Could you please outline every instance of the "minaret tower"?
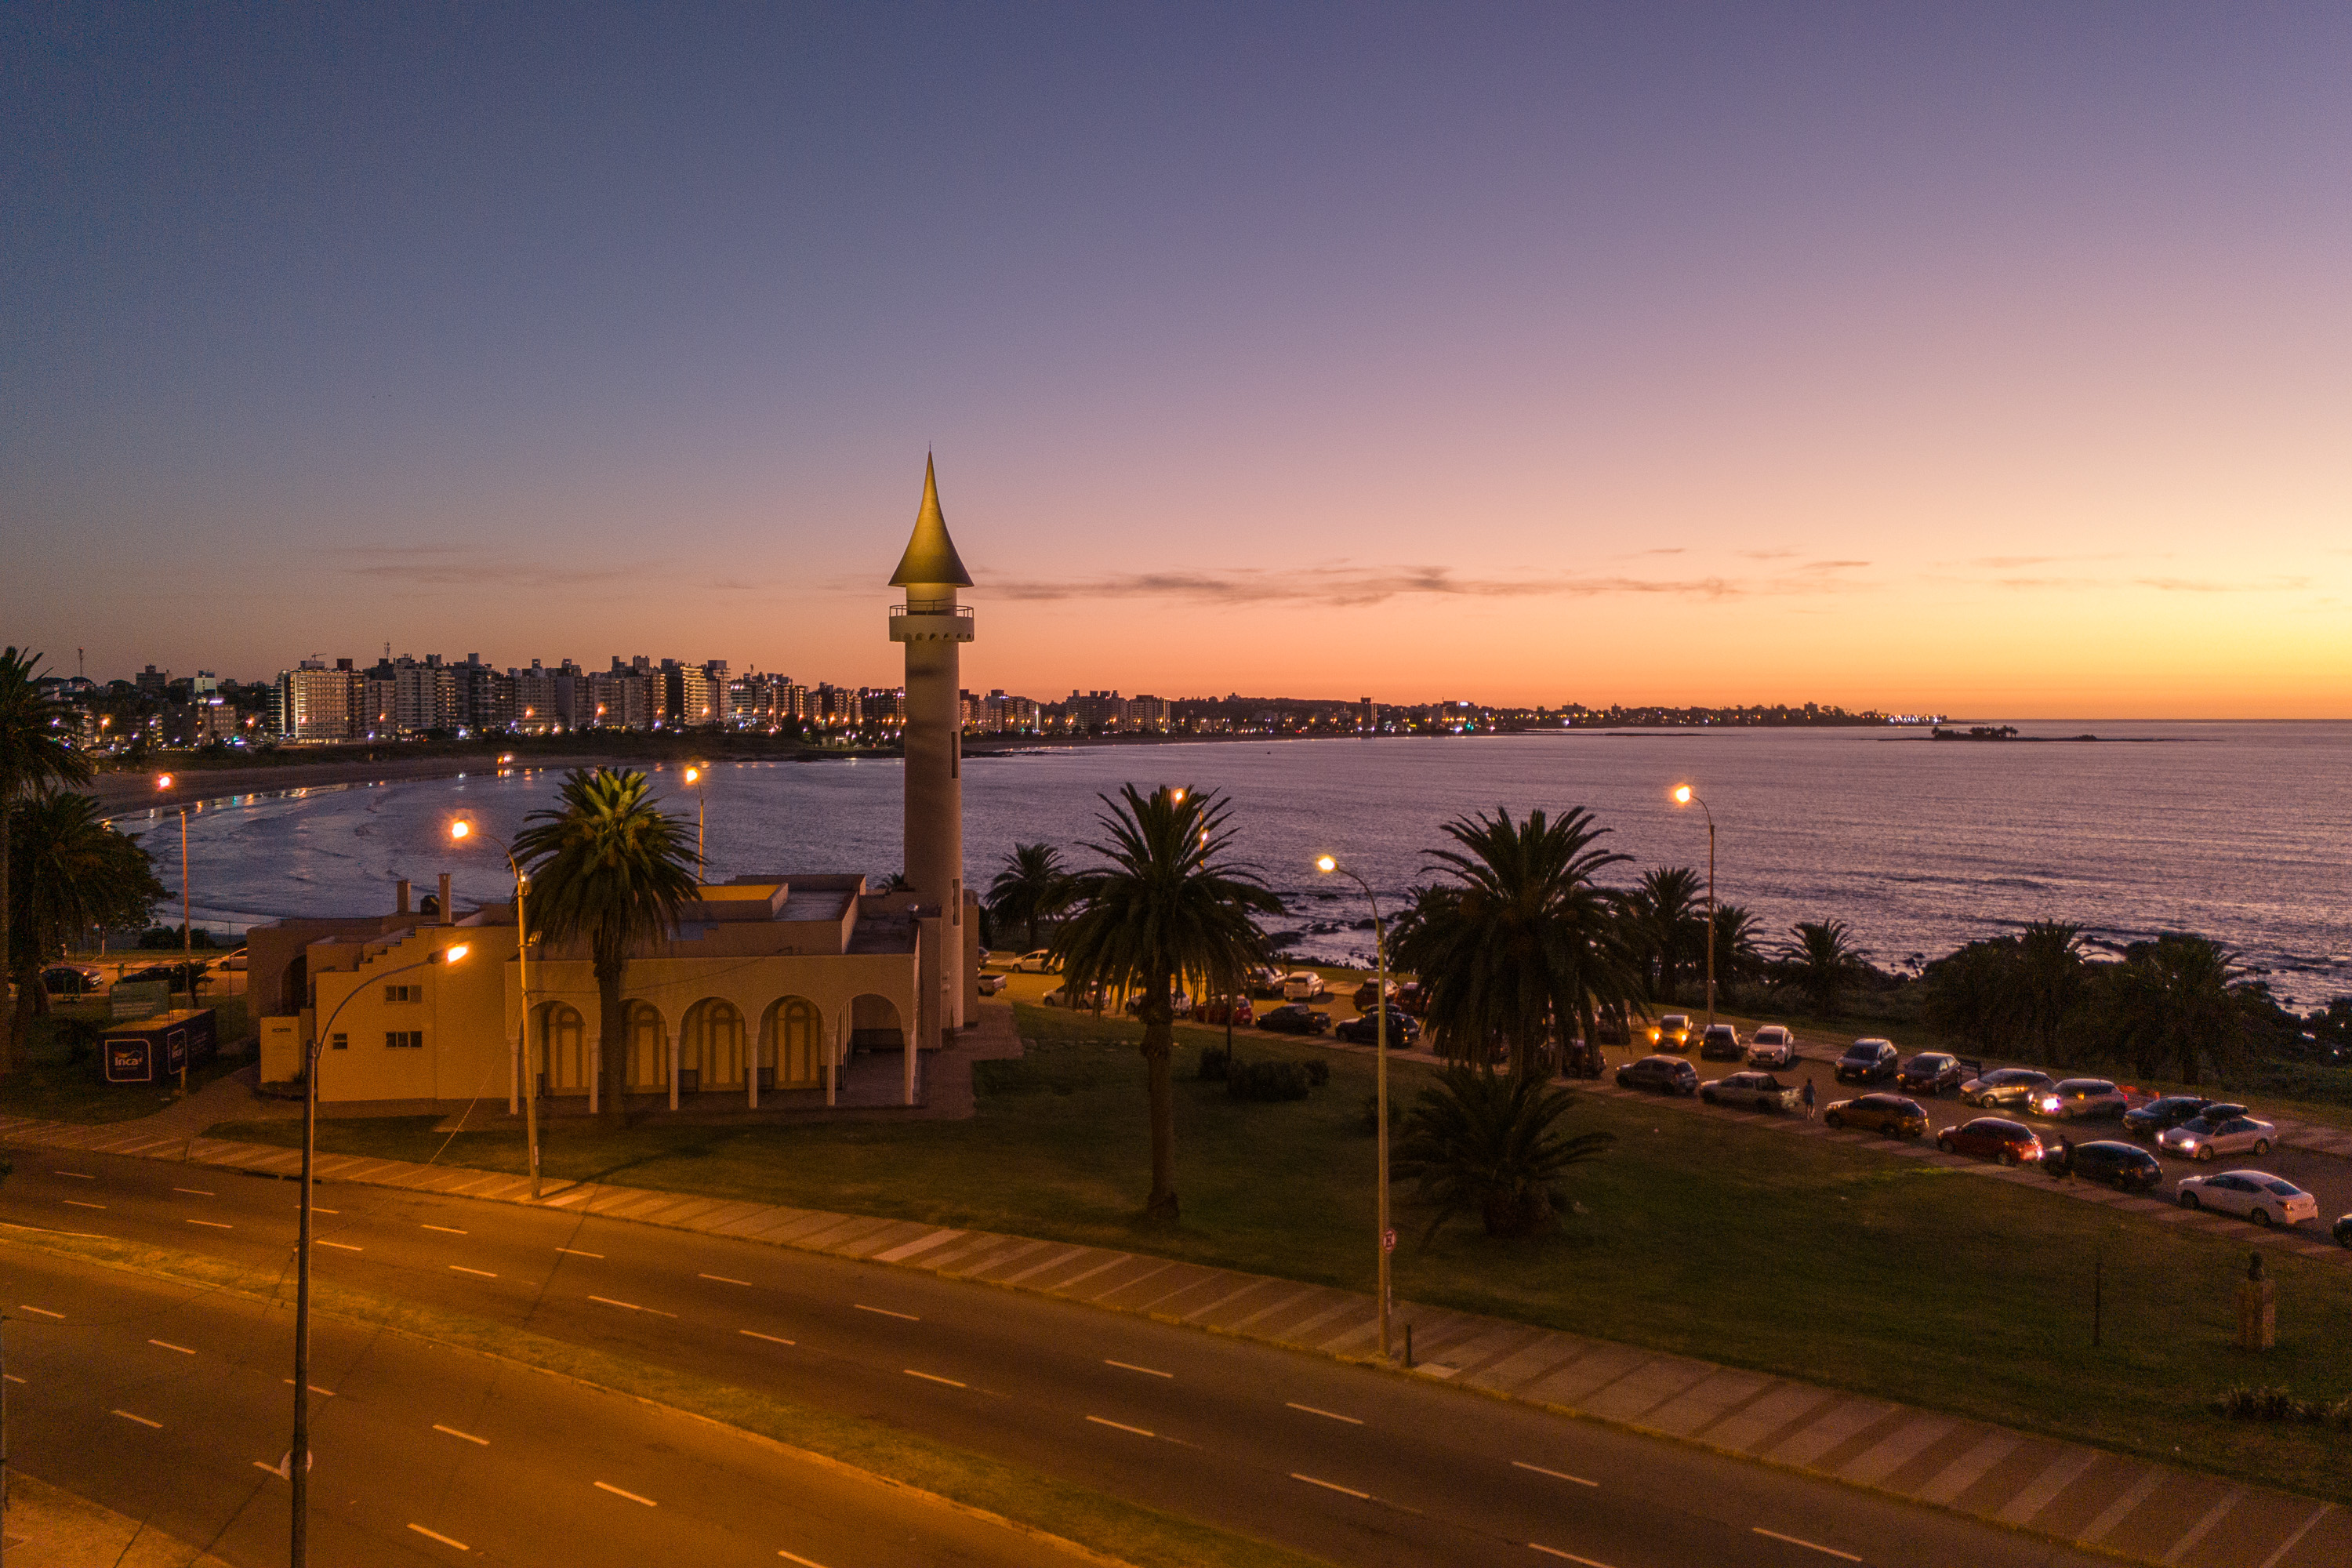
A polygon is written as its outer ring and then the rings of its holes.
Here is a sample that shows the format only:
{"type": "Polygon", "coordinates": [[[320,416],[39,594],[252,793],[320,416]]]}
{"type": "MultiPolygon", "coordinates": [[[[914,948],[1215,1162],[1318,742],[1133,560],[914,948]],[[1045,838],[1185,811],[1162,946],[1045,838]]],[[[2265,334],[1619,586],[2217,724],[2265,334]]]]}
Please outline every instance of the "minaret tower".
{"type": "Polygon", "coordinates": [[[928,457],[923,493],[912,537],[890,583],[906,590],[906,603],[889,609],[890,639],[905,645],[906,710],[903,717],[905,874],[913,889],[919,917],[937,916],[935,927],[925,918],[922,972],[927,1016],[918,1026],[924,1044],[940,1044],[939,1031],[961,1027],[966,1012],[966,949],[971,934],[965,923],[961,804],[961,645],[974,638],[972,611],[958,605],[957,590],[973,584],[948,533],[937,492],[934,468],[928,457]]]}

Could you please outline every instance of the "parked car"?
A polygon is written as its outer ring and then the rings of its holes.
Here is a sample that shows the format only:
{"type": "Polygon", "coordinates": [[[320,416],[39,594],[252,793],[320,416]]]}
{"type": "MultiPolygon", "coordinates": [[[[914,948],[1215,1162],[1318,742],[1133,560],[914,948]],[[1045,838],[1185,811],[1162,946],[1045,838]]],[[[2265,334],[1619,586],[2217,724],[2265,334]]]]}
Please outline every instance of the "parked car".
{"type": "Polygon", "coordinates": [[[1679,1014],[1665,1014],[1649,1029],[1649,1040],[1654,1051],[1679,1052],[1687,1049],[1693,1031],[1691,1021],[1687,1016],[1679,1014]]]}
{"type": "Polygon", "coordinates": [[[1036,950],[1014,958],[1007,966],[1011,973],[1044,974],[1059,972],[1050,950],[1036,950]]]}
{"type": "Polygon", "coordinates": [[[1986,1109],[2008,1105],[2023,1106],[2055,1088],[2054,1080],[2046,1074],[2033,1069],[2011,1068],[1997,1069],[1972,1079],[1961,1086],[1960,1098],[1967,1103],[1986,1109]]]}
{"type": "MultiPolygon", "coordinates": [[[[1177,1018],[1189,1018],[1192,1011],[1192,1000],[1186,993],[1175,992],[1171,998],[1172,1016],[1177,1018]]],[[[1140,1016],[1144,997],[1140,992],[1129,996],[1125,1005],[1125,1011],[1130,1015],[1140,1016]]]]}
{"type": "Polygon", "coordinates": [[[2188,1121],[2166,1131],[2158,1139],[2158,1146],[2165,1154],[2209,1162],[2220,1154],[2250,1152],[2258,1156],[2268,1153],[2275,1137],[2275,1126],[2250,1116],[2244,1106],[2216,1104],[2188,1121]]]}
{"type": "MultiPolygon", "coordinates": [[[[1356,989],[1352,1003],[1360,1014],[1369,1012],[1381,996],[1379,982],[1375,979],[1367,979],[1356,989]]],[[[1393,1004],[1398,994],[1398,983],[1391,979],[1387,984],[1386,995],[1393,1004]]]]}
{"type": "Polygon", "coordinates": [[[1271,1009],[1256,1017],[1257,1028],[1273,1032],[1319,1036],[1331,1026],[1329,1013],[1309,1009],[1304,1003],[1290,1003],[1271,1009]]]}
{"type": "Polygon", "coordinates": [[[1395,999],[1398,1005],[1418,1017],[1424,1012],[1426,1005],[1426,993],[1420,981],[1406,981],[1398,988],[1395,999]]]}
{"type": "Polygon", "coordinates": [[[1277,998],[1286,972],[1278,968],[1267,966],[1259,966],[1248,971],[1245,982],[1251,994],[1259,998],[1277,998]]]}
{"type": "Polygon", "coordinates": [[[2250,1217],[2261,1226],[2291,1225],[2317,1215],[2316,1197],[2285,1180],[2260,1171],[2242,1170],[2216,1174],[2184,1177],[2177,1184],[2179,1205],[2188,1209],[2207,1208],[2250,1217]]]}
{"type": "Polygon", "coordinates": [[[1652,1055],[1620,1068],[1615,1076],[1619,1087],[1641,1089],[1671,1094],[1695,1095],[1700,1089],[1696,1069],[1687,1061],[1672,1056],[1652,1055]]]}
{"type": "Polygon", "coordinates": [[[2079,1078],[2061,1080],[2049,1090],[2034,1098],[2031,1106],[2040,1114],[2067,1121],[2096,1119],[2120,1120],[2129,1107],[2128,1096],[2113,1082],[2099,1079],[2079,1078]]]}
{"type": "Polygon", "coordinates": [[[2157,1186],[2162,1179],[2162,1165],[2154,1154],[2136,1145],[2109,1139],[2074,1145],[2071,1157],[2071,1172],[2081,1179],[2108,1183],[2124,1191],[2145,1191],[2157,1186]]]}
{"type": "Polygon", "coordinates": [[[2203,1097],[2189,1095],[2172,1095],[2159,1098],[2126,1111],[2122,1119],[2126,1131],[2136,1138],[2155,1139],[2167,1131],[2196,1117],[2216,1102],[2203,1097]]]}
{"type": "Polygon", "coordinates": [[[2333,1237],[2339,1245],[2352,1250],[2352,1214],[2347,1214],[2337,1218],[2333,1226],[2333,1237]]]}
{"type": "Polygon", "coordinates": [[[1916,1101],[1900,1095],[1881,1092],[1830,1104],[1822,1112],[1825,1124],[1834,1129],[1850,1126],[1895,1137],[1924,1137],[1929,1127],[1926,1111],[1916,1101]]]}
{"type": "Polygon", "coordinates": [[[1699,1054],[1702,1059],[1738,1061],[1744,1059],[1746,1047],[1736,1027],[1726,1023],[1706,1026],[1702,1035],[1699,1054]]]}
{"type": "Polygon", "coordinates": [[[165,984],[184,990],[189,986],[191,971],[199,985],[211,966],[205,959],[148,965],[123,974],[117,984],[165,984]]]}
{"type": "Polygon", "coordinates": [[[1003,990],[1006,983],[1006,976],[1001,973],[984,972],[976,976],[976,986],[980,994],[987,996],[996,995],[1003,990]]]}
{"type": "Polygon", "coordinates": [[[1601,1046],[1614,1045],[1630,1047],[1633,1042],[1633,1026],[1627,1012],[1622,1006],[1603,1007],[1595,1016],[1595,1037],[1601,1046]]]}
{"type": "Polygon", "coordinates": [[[1869,1084],[1889,1081],[1896,1076],[1899,1064],[1898,1053],[1891,1042],[1882,1038],[1869,1037],[1855,1040],[1837,1061],[1833,1074],[1837,1081],[1869,1084]]]}
{"type": "Polygon", "coordinates": [[[1279,994],[1286,1002],[1303,1002],[1314,1000],[1328,994],[1327,984],[1323,976],[1312,971],[1299,970],[1285,974],[1279,987],[1279,994]]]}
{"type": "Polygon", "coordinates": [[[96,967],[72,964],[55,964],[42,970],[41,980],[44,990],[52,996],[73,997],[94,994],[103,987],[102,972],[96,967]]]}
{"type": "Polygon", "coordinates": [[[1083,1010],[1099,1011],[1107,1005],[1108,998],[1104,989],[1098,985],[1087,988],[1074,996],[1066,986],[1055,986],[1041,998],[1041,1005],[1055,1007],[1072,1007],[1083,1010]]]}
{"type": "Polygon", "coordinates": [[[1783,1026],[1767,1025],[1759,1027],[1749,1041],[1747,1058],[1751,1067],[1769,1068],[1792,1068],[1796,1058],[1796,1041],[1791,1032],[1783,1026]]]}
{"type": "MultiPolygon", "coordinates": [[[[1398,1007],[1391,1005],[1387,1008],[1387,1037],[1390,1047],[1408,1047],[1417,1040],[1421,1032],[1419,1022],[1398,1007]]],[[[1378,1011],[1340,1022],[1332,1029],[1336,1037],[1355,1043],[1370,1045],[1377,1042],[1378,1011]]]]}
{"type": "Polygon", "coordinates": [[[1966,1066],[1953,1054],[1938,1052],[1923,1052],[1914,1056],[1898,1069],[1897,1082],[1904,1090],[1934,1097],[1959,1088],[1969,1075],[1966,1066]]]}
{"type": "Polygon", "coordinates": [[[220,961],[220,968],[229,973],[244,973],[247,970],[248,952],[247,948],[240,946],[229,953],[220,961]]]}
{"type": "Polygon", "coordinates": [[[1194,1011],[1194,1022],[1220,1026],[1230,1023],[1236,1026],[1253,1024],[1255,1016],[1252,1002],[1245,996],[1214,996],[1205,999],[1194,1011]]]}
{"type": "Polygon", "coordinates": [[[1981,1117],[1961,1125],[1946,1129],[1937,1135],[1937,1147],[1947,1152],[1996,1160],[2007,1165],[2039,1162],[2042,1156],[2042,1143],[2031,1128],[2015,1121],[1995,1117],[1981,1117]]]}
{"type": "Polygon", "coordinates": [[[1802,1102],[1800,1087],[1781,1083],[1773,1074],[1758,1069],[1736,1073],[1703,1085],[1699,1096],[1706,1103],[1752,1106],[1759,1110],[1797,1110],[1802,1102]]]}

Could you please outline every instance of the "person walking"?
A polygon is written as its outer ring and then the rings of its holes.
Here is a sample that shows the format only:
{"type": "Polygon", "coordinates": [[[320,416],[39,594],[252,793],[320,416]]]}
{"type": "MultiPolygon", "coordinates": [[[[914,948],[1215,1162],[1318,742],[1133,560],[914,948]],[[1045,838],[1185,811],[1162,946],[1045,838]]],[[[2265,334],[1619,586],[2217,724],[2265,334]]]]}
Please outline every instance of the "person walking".
{"type": "Polygon", "coordinates": [[[1809,1075],[1803,1082],[1801,1099],[1804,1113],[1807,1119],[1812,1119],[1815,1113],[1816,1096],[1813,1081],[1809,1075]]]}
{"type": "Polygon", "coordinates": [[[2073,1175],[2074,1146],[2070,1136],[2062,1133],[2058,1161],[2052,1173],[2054,1180],[2071,1179],[2073,1175]]]}

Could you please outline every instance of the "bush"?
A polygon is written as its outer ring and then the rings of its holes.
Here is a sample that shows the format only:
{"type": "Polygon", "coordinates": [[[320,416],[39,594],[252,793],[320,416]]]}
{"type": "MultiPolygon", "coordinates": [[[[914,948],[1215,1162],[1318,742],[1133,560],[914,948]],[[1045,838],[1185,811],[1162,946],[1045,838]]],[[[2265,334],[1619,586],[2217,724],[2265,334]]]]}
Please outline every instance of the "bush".
{"type": "Polygon", "coordinates": [[[1231,1053],[1222,1047],[1209,1047],[1202,1048],[1197,1069],[1197,1078],[1202,1081],[1227,1081],[1231,1053]]]}
{"type": "MultiPolygon", "coordinates": [[[[1366,1093],[1363,1099],[1360,1130],[1367,1137],[1375,1135],[1379,1130],[1379,1096],[1376,1091],[1366,1093]]],[[[1402,1131],[1405,1118],[1405,1107],[1402,1096],[1392,1094],[1388,1106],[1390,1129],[1392,1138],[1402,1131]]]]}
{"type": "Polygon", "coordinates": [[[2224,1418],[2251,1421],[2300,1422],[2327,1426],[2338,1430],[2352,1430],[2352,1394],[2331,1402],[2300,1399],[2284,1387],[2257,1388],[2241,1385],[2230,1387],[2210,1403],[2210,1412],[2224,1418]]]}
{"type": "Polygon", "coordinates": [[[1231,1064],[1226,1078],[1228,1090],[1234,1099],[1261,1101],[1282,1101],[1307,1099],[1311,1080],[1307,1064],[1291,1061],[1264,1060],[1231,1064]]]}
{"type": "Polygon", "coordinates": [[[1312,1058],[1303,1064],[1309,1082],[1314,1087],[1320,1088],[1328,1083],[1329,1077],[1329,1067],[1328,1061],[1318,1058],[1312,1058]]]}

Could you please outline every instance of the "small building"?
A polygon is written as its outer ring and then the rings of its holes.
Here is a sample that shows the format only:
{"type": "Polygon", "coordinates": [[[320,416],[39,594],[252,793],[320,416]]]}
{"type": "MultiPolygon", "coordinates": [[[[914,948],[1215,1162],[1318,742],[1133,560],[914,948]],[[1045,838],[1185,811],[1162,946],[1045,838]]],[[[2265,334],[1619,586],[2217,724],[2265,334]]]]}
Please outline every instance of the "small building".
{"type": "Polygon", "coordinates": [[[170,1011],[110,1026],[100,1039],[100,1055],[105,1079],[114,1084],[166,1082],[183,1071],[207,1065],[217,1054],[216,1017],[211,1008],[170,1011]]]}

